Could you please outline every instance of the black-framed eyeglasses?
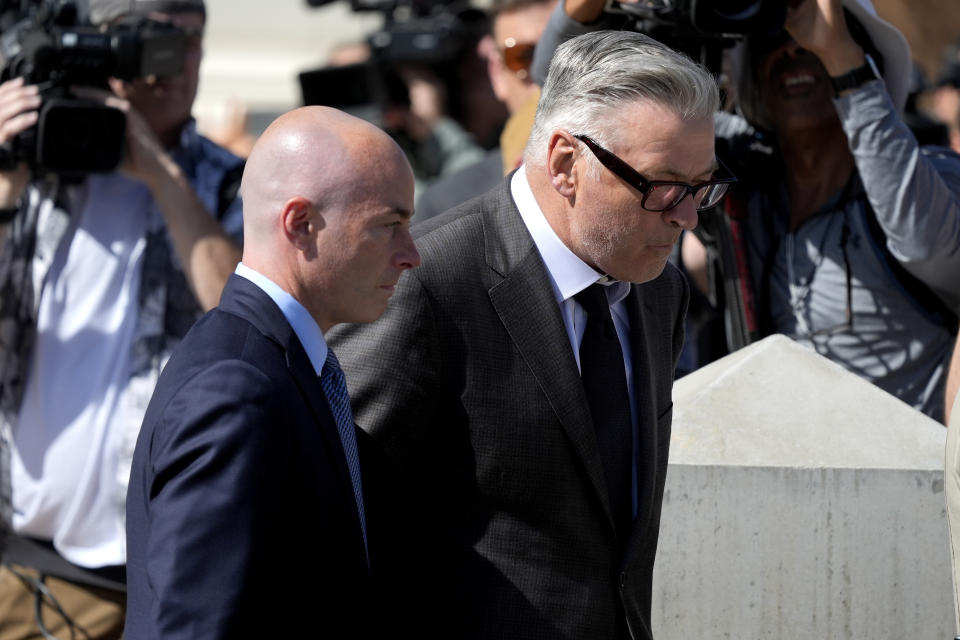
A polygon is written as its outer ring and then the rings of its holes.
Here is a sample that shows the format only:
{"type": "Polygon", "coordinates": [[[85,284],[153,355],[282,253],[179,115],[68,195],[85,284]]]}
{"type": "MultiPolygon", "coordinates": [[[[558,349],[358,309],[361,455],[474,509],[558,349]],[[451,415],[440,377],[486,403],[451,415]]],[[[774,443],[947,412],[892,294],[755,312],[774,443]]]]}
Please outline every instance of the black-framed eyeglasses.
{"type": "Polygon", "coordinates": [[[606,168],[642,194],[641,207],[652,212],[661,212],[677,207],[688,194],[692,196],[695,207],[699,211],[714,207],[723,199],[731,185],[737,182],[736,177],[720,162],[718,172],[724,174],[707,181],[692,185],[683,182],[671,181],[651,181],[646,179],[628,164],[613,153],[605,149],[585,134],[573,136],[583,142],[606,168]]]}

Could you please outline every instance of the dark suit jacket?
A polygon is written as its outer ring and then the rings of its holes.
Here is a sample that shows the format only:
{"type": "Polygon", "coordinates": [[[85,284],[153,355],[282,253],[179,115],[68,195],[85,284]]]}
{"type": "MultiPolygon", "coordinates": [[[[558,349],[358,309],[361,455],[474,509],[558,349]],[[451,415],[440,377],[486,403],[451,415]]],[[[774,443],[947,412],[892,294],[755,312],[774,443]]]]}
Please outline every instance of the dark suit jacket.
{"type": "Polygon", "coordinates": [[[367,637],[363,625],[369,617],[369,575],[357,511],[339,435],[317,377],[295,333],[273,301],[252,283],[234,274],[224,290],[220,306],[203,317],[184,338],[162,374],[146,414],[134,456],[127,504],[128,582],[127,640],[189,638],[367,637]]]}
{"type": "Polygon", "coordinates": [[[381,545],[391,545],[386,572],[399,623],[421,637],[599,640],[626,636],[625,620],[634,638],[650,638],[651,583],[670,436],[673,371],[682,346],[687,287],[680,273],[670,265],[656,280],[632,288],[628,303],[640,428],[639,513],[629,540],[617,540],[589,409],[572,350],[544,264],[513,203],[506,179],[493,191],[420,226],[415,231],[423,265],[404,274],[384,316],[374,324],[342,326],[328,335],[345,369],[358,424],[385,445],[391,477],[384,503],[393,508],[393,518],[376,524],[381,545]]]}
{"type": "Polygon", "coordinates": [[[503,178],[503,161],[501,151],[499,147],[487,152],[482,160],[439,178],[427,187],[418,198],[412,223],[418,224],[439,215],[456,206],[486,192],[501,182],[503,178]]]}

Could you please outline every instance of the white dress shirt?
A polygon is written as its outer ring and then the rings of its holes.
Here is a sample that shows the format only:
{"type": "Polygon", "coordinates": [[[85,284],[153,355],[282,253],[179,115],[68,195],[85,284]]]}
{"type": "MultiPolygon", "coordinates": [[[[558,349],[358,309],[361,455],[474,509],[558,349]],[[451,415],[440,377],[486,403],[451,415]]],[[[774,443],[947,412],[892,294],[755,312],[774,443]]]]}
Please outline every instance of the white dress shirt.
{"type": "Polygon", "coordinates": [[[578,368],[580,364],[579,348],[582,340],[586,323],[586,312],[574,298],[576,294],[597,282],[605,286],[612,317],[621,346],[628,388],[633,434],[632,471],[632,507],[634,518],[637,512],[638,452],[637,448],[638,434],[637,407],[629,335],[629,321],[624,301],[630,291],[631,283],[615,280],[604,274],[599,273],[574,254],[557,235],[545,217],[531,190],[525,174],[526,165],[522,165],[516,172],[511,180],[511,193],[526,227],[530,233],[547,270],[563,320],[578,368]]]}

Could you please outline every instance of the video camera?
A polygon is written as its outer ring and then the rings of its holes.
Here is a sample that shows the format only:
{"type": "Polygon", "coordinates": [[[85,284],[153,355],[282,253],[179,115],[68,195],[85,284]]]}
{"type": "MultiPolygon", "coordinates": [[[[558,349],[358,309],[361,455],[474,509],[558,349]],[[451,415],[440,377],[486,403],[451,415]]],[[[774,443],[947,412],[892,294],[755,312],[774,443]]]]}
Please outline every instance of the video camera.
{"type": "MultiPolygon", "coordinates": [[[[384,19],[383,26],[365,39],[371,51],[367,62],[340,67],[326,67],[300,73],[299,78],[304,104],[318,104],[352,111],[376,123],[377,116],[375,112],[387,106],[409,106],[408,91],[398,72],[405,64],[426,67],[450,88],[448,108],[453,115],[458,111],[459,64],[464,54],[487,30],[485,13],[456,0],[349,0],[353,12],[380,12],[384,19]]],[[[321,6],[333,0],[306,0],[310,6],[321,6]]]]}
{"type": "Polygon", "coordinates": [[[123,112],[98,102],[73,97],[69,91],[72,86],[107,88],[107,78],[114,77],[127,80],[154,75],[174,75],[182,71],[186,44],[186,34],[172,25],[143,18],[123,20],[102,28],[83,23],[75,3],[63,0],[0,0],[0,82],[22,76],[27,83],[39,86],[42,101],[37,124],[18,136],[9,144],[0,146],[0,169],[8,170],[25,161],[34,173],[73,175],[112,171],[122,160],[125,144],[126,118],[123,112]]]}
{"type": "Polygon", "coordinates": [[[612,0],[607,3],[607,12],[625,15],[633,29],[660,41],[674,49],[685,53],[715,73],[720,73],[722,49],[733,45],[736,40],[748,37],[773,37],[782,30],[786,14],[787,0],[641,0],[637,3],[625,4],[612,0]]]}

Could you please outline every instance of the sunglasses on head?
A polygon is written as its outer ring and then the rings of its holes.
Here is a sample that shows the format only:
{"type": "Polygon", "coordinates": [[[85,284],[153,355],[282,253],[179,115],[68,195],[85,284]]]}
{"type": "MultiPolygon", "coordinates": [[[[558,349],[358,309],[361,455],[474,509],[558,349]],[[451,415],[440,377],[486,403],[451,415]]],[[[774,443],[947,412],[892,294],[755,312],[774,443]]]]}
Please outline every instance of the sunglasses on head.
{"type": "Polygon", "coordinates": [[[716,206],[723,199],[731,185],[738,181],[718,159],[719,169],[714,172],[722,174],[714,179],[692,185],[676,181],[652,181],[645,178],[622,159],[602,147],[587,135],[574,135],[574,137],[583,142],[606,168],[642,194],[641,207],[652,212],[662,212],[678,206],[687,195],[691,195],[696,209],[700,211],[716,206]]]}
{"type": "Polygon", "coordinates": [[[504,45],[500,50],[505,66],[522,78],[528,77],[534,56],[535,43],[520,43],[514,38],[510,37],[505,39],[504,45]]]}

